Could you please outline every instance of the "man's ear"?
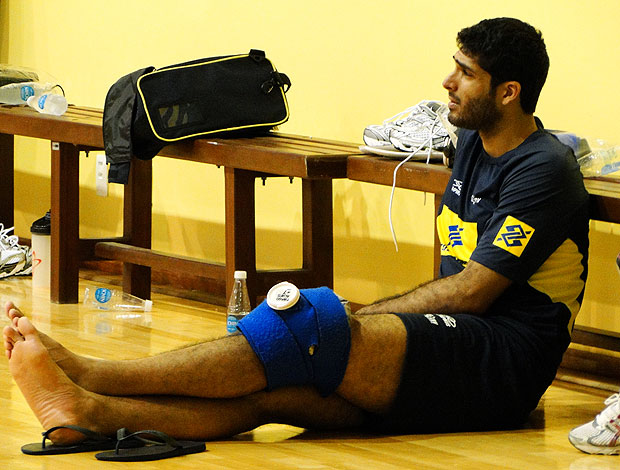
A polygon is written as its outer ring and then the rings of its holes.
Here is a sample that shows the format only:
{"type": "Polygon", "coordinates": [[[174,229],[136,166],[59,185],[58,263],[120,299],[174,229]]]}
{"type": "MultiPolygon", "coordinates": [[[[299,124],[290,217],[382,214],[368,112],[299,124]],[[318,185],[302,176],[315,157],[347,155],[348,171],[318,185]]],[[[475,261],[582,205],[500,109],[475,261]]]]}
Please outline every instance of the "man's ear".
{"type": "Polygon", "coordinates": [[[499,85],[499,97],[503,105],[507,105],[516,100],[520,99],[521,86],[519,82],[515,81],[508,81],[499,85]]]}

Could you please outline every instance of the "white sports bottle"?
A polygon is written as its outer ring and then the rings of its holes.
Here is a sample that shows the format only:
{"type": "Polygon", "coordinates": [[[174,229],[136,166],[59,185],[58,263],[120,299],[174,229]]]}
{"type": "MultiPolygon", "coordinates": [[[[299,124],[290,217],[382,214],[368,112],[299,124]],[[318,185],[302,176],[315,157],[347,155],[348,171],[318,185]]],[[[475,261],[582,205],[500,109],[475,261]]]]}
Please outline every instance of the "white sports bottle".
{"type": "Polygon", "coordinates": [[[64,96],[52,93],[48,93],[38,96],[32,96],[27,99],[27,104],[41,113],[59,116],[63,115],[67,111],[68,105],[66,98],[64,96]]]}

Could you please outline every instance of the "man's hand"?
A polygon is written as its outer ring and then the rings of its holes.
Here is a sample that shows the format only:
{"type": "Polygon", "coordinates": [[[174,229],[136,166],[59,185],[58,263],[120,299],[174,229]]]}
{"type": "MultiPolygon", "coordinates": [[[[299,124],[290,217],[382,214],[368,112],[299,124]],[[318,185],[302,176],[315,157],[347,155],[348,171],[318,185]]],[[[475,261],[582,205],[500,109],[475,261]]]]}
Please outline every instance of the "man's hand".
{"type": "Polygon", "coordinates": [[[457,274],[448,277],[435,280],[421,285],[409,292],[382,300],[358,310],[356,314],[397,313],[418,313],[422,314],[433,313],[467,313],[483,315],[491,305],[512,282],[504,276],[474,261],[470,261],[464,270],[457,274]]]}

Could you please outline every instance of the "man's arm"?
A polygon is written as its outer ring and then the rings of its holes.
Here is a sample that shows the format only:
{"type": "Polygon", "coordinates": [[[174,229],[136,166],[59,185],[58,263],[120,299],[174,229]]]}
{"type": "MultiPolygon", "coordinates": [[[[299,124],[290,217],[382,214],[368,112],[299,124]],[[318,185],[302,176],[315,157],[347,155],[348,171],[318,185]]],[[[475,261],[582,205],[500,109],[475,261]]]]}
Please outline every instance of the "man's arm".
{"type": "Polygon", "coordinates": [[[423,284],[404,294],[382,300],[358,310],[357,314],[396,313],[417,313],[421,314],[434,313],[461,313],[484,314],[490,306],[513,281],[475,261],[469,261],[464,270],[457,274],[423,284]]]}

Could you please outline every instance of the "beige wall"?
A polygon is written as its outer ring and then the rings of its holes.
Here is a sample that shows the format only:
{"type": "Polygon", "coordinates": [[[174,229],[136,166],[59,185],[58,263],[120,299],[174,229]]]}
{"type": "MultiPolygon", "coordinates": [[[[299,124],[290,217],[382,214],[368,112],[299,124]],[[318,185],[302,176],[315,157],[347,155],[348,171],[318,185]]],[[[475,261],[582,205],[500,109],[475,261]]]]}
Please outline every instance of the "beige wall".
{"type": "MultiPolygon", "coordinates": [[[[447,99],[440,82],[452,67],[456,31],[486,17],[517,16],[543,30],[551,58],[550,75],[537,112],[547,127],[568,130],[620,142],[620,129],[615,118],[619,100],[617,89],[620,4],[616,1],[523,0],[519,2],[438,0],[330,1],[179,0],[172,2],[157,0],[53,0],[1,0],[0,62],[36,68],[54,75],[65,88],[69,101],[83,106],[102,107],[108,87],[121,76],[147,65],[161,66],[202,57],[264,49],[281,71],[288,73],[294,83],[288,95],[292,118],[280,130],[360,143],[362,129],[424,99],[447,99]]],[[[397,191],[393,215],[400,246],[397,254],[391,241],[387,215],[389,189],[345,181],[334,184],[335,289],[358,303],[398,292],[432,277],[432,197],[403,190],[397,191]]],[[[223,170],[202,165],[154,159],[154,248],[223,261],[223,170]]],[[[268,180],[266,187],[257,188],[259,263],[266,268],[299,264],[300,255],[300,218],[299,181],[268,180]]],[[[580,323],[620,331],[618,308],[620,281],[612,261],[620,248],[618,227],[602,223],[594,223],[592,274],[580,323]]],[[[49,157],[47,144],[19,138],[16,166],[16,234],[27,237],[29,224],[49,208],[49,157]]],[[[81,158],[81,229],[84,236],[110,235],[120,231],[121,191],[115,186],[107,199],[94,196],[94,158],[81,158]]]]}

